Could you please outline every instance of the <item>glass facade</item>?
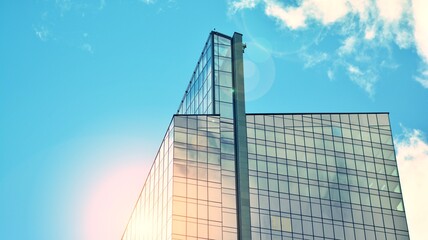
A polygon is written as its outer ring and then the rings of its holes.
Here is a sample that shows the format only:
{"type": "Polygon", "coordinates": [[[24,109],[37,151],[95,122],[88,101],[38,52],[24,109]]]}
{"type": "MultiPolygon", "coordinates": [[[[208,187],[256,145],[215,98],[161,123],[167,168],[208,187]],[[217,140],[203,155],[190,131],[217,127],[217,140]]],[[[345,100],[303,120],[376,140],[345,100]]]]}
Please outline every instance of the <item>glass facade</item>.
{"type": "Polygon", "coordinates": [[[171,124],[164,138],[147,178],[134,209],[127,227],[122,238],[126,240],[143,239],[171,239],[172,225],[172,220],[171,215],[172,211],[173,181],[173,159],[174,131],[173,124],[171,124]]]}
{"type": "Polygon", "coordinates": [[[135,207],[122,239],[222,239],[226,240],[261,239],[409,239],[388,115],[384,113],[286,114],[245,114],[242,35],[236,33],[231,37],[215,32],[211,32],[176,115],[172,119],[135,207]]]}
{"type": "Polygon", "coordinates": [[[151,170],[124,234],[123,239],[237,239],[238,234],[237,230],[238,214],[237,209],[236,154],[233,86],[236,85],[232,76],[232,42],[233,38],[212,31],[209,37],[186,91],[177,113],[174,117],[151,170]]]}
{"type": "Polygon", "coordinates": [[[215,96],[214,100],[215,104],[215,113],[220,114],[224,118],[233,119],[233,93],[232,70],[232,56],[231,39],[221,36],[217,35],[213,35],[214,45],[214,68],[215,72],[214,77],[214,84],[215,88],[214,90],[215,96]]]}
{"type": "Polygon", "coordinates": [[[228,142],[233,141],[229,133],[233,133],[232,123],[222,121],[219,116],[193,116],[175,116],[174,121],[174,155],[173,164],[174,168],[173,177],[173,203],[172,210],[173,228],[172,239],[236,239],[237,232],[236,219],[236,192],[234,152],[233,145],[228,142]]]}
{"type": "Polygon", "coordinates": [[[185,94],[180,104],[177,114],[214,114],[214,106],[213,101],[214,97],[213,92],[213,65],[213,48],[212,33],[207,41],[201,55],[201,56],[193,73],[189,84],[185,92],[185,94]]]}
{"type": "Polygon", "coordinates": [[[247,115],[248,156],[249,168],[252,239],[403,239],[409,239],[408,234],[388,115],[383,113],[373,114],[297,114],[275,115],[247,115]]]}
{"type": "Polygon", "coordinates": [[[226,118],[233,119],[233,99],[232,56],[232,38],[218,33],[213,32],[209,37],[197,65],[178,110],[176,114],[219,114],[226,118]]]}

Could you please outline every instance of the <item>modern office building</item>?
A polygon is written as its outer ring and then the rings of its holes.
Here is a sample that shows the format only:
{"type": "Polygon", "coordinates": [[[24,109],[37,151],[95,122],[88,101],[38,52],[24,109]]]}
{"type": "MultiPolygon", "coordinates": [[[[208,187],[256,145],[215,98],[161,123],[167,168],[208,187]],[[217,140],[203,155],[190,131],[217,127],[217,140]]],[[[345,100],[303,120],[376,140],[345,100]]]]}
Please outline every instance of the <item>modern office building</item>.
{"type": "Polygon", "coordinates": [[[230,37],[217,32],[211,32],[181,103],[169,126],[123,236],[123,240],[146,239],[325,239],[409,239],[390,127],[388,113],[357,113],[249,114],[245,112],[242,35],[237,33],[230,37]]]}

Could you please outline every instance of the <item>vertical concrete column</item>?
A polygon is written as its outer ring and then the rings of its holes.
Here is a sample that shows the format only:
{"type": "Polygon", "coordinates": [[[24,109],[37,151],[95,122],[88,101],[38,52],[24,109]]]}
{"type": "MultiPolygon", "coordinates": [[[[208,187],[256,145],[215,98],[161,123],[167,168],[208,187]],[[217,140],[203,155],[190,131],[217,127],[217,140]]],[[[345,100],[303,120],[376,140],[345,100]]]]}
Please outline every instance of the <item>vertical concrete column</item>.
{"type": "Polygon", "coordinates": [[[234,33],[232,40],[232,51],[233,85],[234,120],[235,136],[236,171],[236,179],[238,223],[238,239],[243,240],[251,239],[250,205],[249,184],[248,159],[247,133],[246,120],[245,103],[243,57],[244,46],[242,42],[242,35],[238,33],[234,33]]]}

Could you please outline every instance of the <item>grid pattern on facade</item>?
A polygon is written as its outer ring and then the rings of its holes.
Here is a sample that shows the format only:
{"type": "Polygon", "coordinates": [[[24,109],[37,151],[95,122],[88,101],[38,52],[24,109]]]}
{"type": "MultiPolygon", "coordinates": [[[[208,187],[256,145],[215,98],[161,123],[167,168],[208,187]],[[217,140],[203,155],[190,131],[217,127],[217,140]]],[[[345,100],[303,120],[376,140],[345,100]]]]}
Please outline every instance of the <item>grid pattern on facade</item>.
{"type": "MultiPolygon", "coordinates": [[[[169,196],[165,210],[167,222],[156,226],[166,226],[169,232],[163,234],[153,233],[142,233],[155,224],[152,219],[158,222],[156,214],[160,209],[153,205],[153,199],[153,193],[147,189],[159,184],[155,178],[163,176],[150,173],[124,235],[124,239],[237,239],[237,232],[235,142],[233,106],[232,49],[231,38],[215,32],[211,32],[178,111],[174,118],[167,136],[175,151],[168,151],[169,155],[173,162],[173,167],[169,168],[167,187],[169,196]],[[214,106],[216,115],[208,115],[214,113],[214,106]]],[[[157,157],[154,166],[159,162],[157,157]]]]}
{"type": "Polygon", "coordinates": [[[177,114],[213,114],[213,89],[212,85],[213,81],[212,70],[213,65],[212,62],[212,33],[207,41],[201,55],[201,56],[193,73],[189,84],[187,88],[183,99],[180,105],[177,114]]]}
{"type": "Polygon", "coordinates": [[[173,226],[172,239],[236,239],[237,232],[236,225],[236,194],[235,171],[233,143],[233,128],[230,122],[223,122],[219,116],[184,116],[176,115],[174,119],[174,144],[173,203],[172,210],[173,226]]]}
{"type": "Polygon", "coordinates": [[[152,239],[171,239],[171,230],[172,194],[172,181],[173,137],[173,129],[171,124],[168,130],[158,152],[136,204],[122,239],[127,240],[152,239]]]}
{"type": "Polygon", "coordinates": [[[384,114],[289,114],[287,115],[247,115],[247,126],[252,238],[258,239],[408,239],[408,235],[388,115],[384,114]]]}
{"type": "Polygon", "coordinates": [[[178,110],[178,114],[220,114],[224,117],[233,118],[233,109],[232,66],[232,46],[230,37],[212,31],[206,43],[186,91],[183,99],[178,110]]]}
{"type": "Polygon", "coordinates": [[[162,143],[133,212],[122,239],[225,239],[381,239],[409,239],[388,114],[384,113],[290,114],[245,114],[242,44],[242,35],[236,33],[231,37],[215,32],[211,32],[176,115],[175,115],[162,143]]]}
{"type": "Polygon", "coordinates": [[[219,114],[223,117],[231,119],[233,118],[233,92],[232,69],[232,52],[231,39],[221,35],[213,34],[214,46],[214,71],[215,101],[215,113],[219,114]]]}

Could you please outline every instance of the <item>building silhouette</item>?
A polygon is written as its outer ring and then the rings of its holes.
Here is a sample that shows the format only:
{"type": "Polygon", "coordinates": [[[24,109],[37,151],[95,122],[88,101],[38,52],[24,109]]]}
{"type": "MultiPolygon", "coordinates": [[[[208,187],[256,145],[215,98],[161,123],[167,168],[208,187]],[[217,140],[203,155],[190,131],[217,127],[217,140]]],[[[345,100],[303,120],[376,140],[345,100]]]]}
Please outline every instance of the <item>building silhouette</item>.
{"type": "Polygon", "coordinates": [[[122,239],[353,239],[409,239],[388,113],[350,113],[246,114],[245,109],[243,63],[243,51],[242,34],[234,33],[232,37],[216,32],[211,32],[178,110],[171,121],[135,207],[122,239]]]}

